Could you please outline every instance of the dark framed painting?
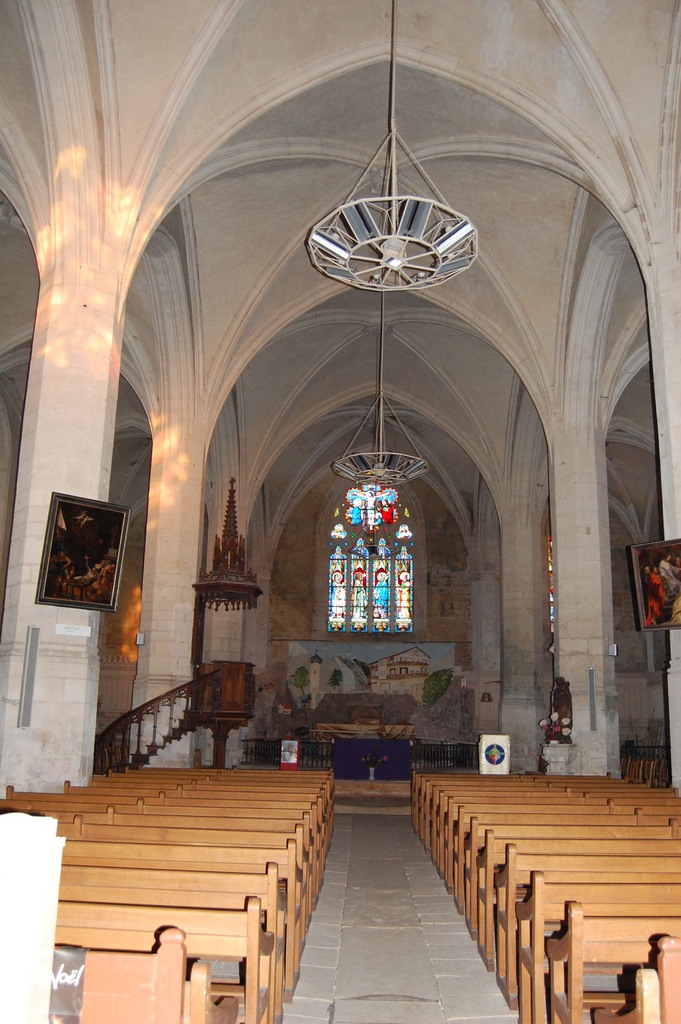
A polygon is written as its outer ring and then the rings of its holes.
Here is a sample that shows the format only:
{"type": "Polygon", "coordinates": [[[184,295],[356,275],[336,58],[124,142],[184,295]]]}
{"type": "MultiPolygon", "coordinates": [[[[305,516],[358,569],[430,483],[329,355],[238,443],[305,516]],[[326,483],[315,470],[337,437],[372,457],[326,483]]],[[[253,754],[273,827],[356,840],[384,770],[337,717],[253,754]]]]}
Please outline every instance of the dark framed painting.
{"type": "Polygon", "coordinates": [[[638,626],[640,630],[671,629],[681,627],[681,539],[666,541],[659,541],[635,545],[630,548],[638,617],[638,626]]]}
{"type": "Polygon", "coordinates": [[[51,499],[37,591],[36,603],[114,612],[116,608],[130,509],[123,506],[53,492],[51,499]]]}

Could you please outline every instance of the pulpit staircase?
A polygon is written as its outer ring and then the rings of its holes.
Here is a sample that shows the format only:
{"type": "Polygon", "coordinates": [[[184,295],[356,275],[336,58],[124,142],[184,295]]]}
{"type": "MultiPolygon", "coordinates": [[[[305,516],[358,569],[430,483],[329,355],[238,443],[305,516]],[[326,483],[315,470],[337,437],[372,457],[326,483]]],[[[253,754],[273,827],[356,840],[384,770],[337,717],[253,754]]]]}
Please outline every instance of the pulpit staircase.
{"type": "Polygon", "coordinates": [[[125,713],[103,730],[95,740],[93,774],[106,774],[141,768],[149,763],[151,758],[174,741],[199,728],[209,729],[213,736],[213,766],[223,768],[227,736],[230,730],[246,724],[253,715],[255,691],[253,665],[249,663],[220,661],[200,666],[194,678],[125,713]]]}

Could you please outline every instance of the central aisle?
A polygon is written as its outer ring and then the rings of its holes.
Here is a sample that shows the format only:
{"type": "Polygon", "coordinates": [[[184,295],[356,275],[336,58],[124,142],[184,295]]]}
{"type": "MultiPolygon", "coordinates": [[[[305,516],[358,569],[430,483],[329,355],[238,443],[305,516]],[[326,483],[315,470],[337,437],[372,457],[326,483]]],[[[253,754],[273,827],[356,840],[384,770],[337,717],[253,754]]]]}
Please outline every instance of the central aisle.
{"type": "Polygon", "coordinates": [[[284,1007],[284,1024],[443,1024],[458,1021],[485,1024],[516,1024],[518,1013],[509,1010],[496,984],[495,975],[486,971],[466,928],[433,865],[413,831],[409,814],[337,812],[322,890],[312,918],[293,1002],[284,1007]]]}

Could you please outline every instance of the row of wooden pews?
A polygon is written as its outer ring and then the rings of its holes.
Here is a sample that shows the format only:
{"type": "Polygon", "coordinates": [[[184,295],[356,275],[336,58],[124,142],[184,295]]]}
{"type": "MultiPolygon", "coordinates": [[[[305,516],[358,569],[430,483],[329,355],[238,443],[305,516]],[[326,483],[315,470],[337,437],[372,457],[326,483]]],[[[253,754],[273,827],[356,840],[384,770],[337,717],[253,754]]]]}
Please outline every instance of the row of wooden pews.
{"type": "Polygon", "coordinates": [[[198,976],[186,994],[184,1019],[191,1024],[228,1024],[232,1016],[244,1024],[280,1024],[284,1001],[292,999],[309,921],[319,893],[333,827],[334,804],[333,777],[331,772],[288,773],[264,770],[146,769],[94,779],[88,787],[74,787],[65,782],[63,793],[17,792],[9,786],[1,810],[47,815],[57,819],[57,833],[66,839],[62,858],[56,942],[104,952],[149,953],[163,928],[173,927],[181,932],[185,957],[192,961],[236,964],[240,979],[198,976]]]}
{"type": "Polygon", "coordinates": [[[496,972],[498,984],[510,1008],[518,1008],[520,1024],[545,1024],[548,1013],[551,1024],[582,1024],[584,1013],[599,1007],[598,1022],[625,1020],[630,1024],[656,1024],[654,1014],[664,1007],[661,1024],[681,1024],[681,1003],[664,996],[681,983],[681,957],[666,947],[667,963],[659,997],[656,979],[644,974],[630,992],[621,991],[612,979],[621,978],[630,964],[651,970],[658,954],[658,937],[681,935],[681,802],[677,792],[609,778],[581,777],[447,775],[419,773],[412,779],[412,822],[461,914],[488,970],[496,972]]]}

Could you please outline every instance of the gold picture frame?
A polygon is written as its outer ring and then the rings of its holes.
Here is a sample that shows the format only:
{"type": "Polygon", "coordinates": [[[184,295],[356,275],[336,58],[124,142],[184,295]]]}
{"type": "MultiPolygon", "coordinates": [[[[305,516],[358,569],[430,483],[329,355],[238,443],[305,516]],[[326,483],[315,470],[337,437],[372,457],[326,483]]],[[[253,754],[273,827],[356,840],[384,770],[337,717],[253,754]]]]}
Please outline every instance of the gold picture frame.
{"type": "Polygon", "coordinates": [[[52,493],[35,603],[111,612],[116,610],[130,509],[126,507],[86,498],[57,493],[52,493]]]}
{"type": "Polygon", "coordinates": [[[630,550],[635,591],[638,628],[643,631],[681,628],[681,538],[631,545],[630,550]]]}

